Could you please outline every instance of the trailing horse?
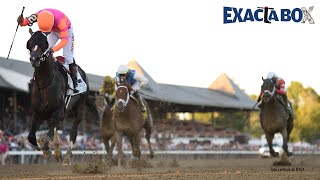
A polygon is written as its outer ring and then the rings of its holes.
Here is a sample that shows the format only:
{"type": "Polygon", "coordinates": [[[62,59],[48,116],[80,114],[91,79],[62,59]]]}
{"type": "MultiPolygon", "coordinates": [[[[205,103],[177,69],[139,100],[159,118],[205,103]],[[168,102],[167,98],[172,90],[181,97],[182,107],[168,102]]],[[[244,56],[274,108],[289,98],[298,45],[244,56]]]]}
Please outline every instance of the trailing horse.
{"type": "Polygon", "coordinates": [[[278,95],[275,90],[276,88],[274,84],[271,79],[263,79],[262,77],[263,83],[261,89],[262,93],[263,93],[262,97],[262,101],[263,105],[260,114],[260,120],[261,126],[265,133],[268,144],[270,150],[270,154],[276,158],[280,153],[274,151],[272,143],[273,138],[275,133],[281,132],[283,139],[283,150],[286,152],[287,156],[292,156],[292,153],[289,152],[287,143],[289,142],[290,134],[293,128],[293,111],[291,116],[286,109],[287,107],[279,100],[278,95]]]}
{"type": "Polygon", "coordinates": [[[73,123],[70,133],[70,143],[67,152],[63,161],[63,164],[70,164],[70,157],[71,159],[73,145],[76,141],[77,133],[79,124],[83,116],[85,115],[86,105],[93,105],[88,100],[88,95],[89,89],[86,74],[79,66],[79,72],[82,78],[85,82],[87,84],[86,91],[72,97],[70,103],[65,101],[67,96],[67,91],[70,90],[68,86],[68,77],[67,72],[63,69],[62,64],[56,61],[52,54],[47,57],[45,55],[48,45],[46,34],[39,31],[33,33],[27,43],[27,48],[30,53],[30,61],[34,69],[35,79],[32,90],[31,99],[32,125],[28,137],[29,142],[38,150],[42,150],[45,156],[48,157],[51,153],[50,149],[48,145],[54,135],[54,153],[56,160],[61,160],[61,154],[57,132],[57,129],[60,121],[63,121],[67,113],[67,109],[66,104],[69,104],[68,108],[72,111],[74,116],[73,123]],[[47,134],[37,141],[36,136],[36,132],[44,121],[47,122],[49,130],[47,134]]]}
{"type": "Polygon", "coordinates": [[[108,104],[104,96],[103,95],[100,95],[96,96],[96,106],[98,110],[99,118],[101,124],[100,125],[100,130],[101,134],[107,153],[107,160],[109,160],[109,162],[112,158],[112,154],[115,144],[115,130],[112,111],[112,107],[108,104]]]}
{"type": "Polygon", "coordinates": [[[118,155],[118,166],[121,166],[121,159],[123,158],[124,154],[122,150],[122,136],[125,135],[127,136],[130,142],[132,148],[133,156],[140,159],[141,153],[140,147],[141,135],[142,128],[144,128],[146,133],[145,137],[148,143],[150,153],[150,157],[153,158],[154,154],[151,145],[150,139],[152,131],[153,126],[153,122],[150,110],[146,104],[147,108],[148,118],[145,120],[143,117],[142,113],[138,104],[128,93],[132,90],[130,85],[127,83],[121,83],[117,85],[116,96],[116,105],[114,111],[114,121],[116,132],[116,136],[118,155]]]}

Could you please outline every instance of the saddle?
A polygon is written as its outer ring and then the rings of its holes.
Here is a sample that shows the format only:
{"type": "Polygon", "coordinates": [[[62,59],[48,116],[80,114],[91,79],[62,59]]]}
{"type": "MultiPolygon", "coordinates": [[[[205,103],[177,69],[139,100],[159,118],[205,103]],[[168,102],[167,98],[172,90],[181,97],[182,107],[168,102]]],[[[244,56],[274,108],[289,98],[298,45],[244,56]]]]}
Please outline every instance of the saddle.
{"type": "MultiPolygon", "coordinates": [[[[62,56],[59,56],[55,57],[56,61],[59,65],[59,66],[64,73],[66,73],[67,77],[67,83],[68,89],[66,94],[69,95],[75,95],[80,94],[86,91],[87,87],[86,83],[82,80],[81,82],[83,83],[79,83],[78,86],[79,93],[74,94],[73,92],[74,84],[73,86],[73,81],[71,77],[71,72],[64,67],[66,66],[62,65],[65,63],[65,58],[62,56]]],[[[82,78],[79,71],[78,72],[78,76],[77,74],[78,79],[82,78]]]]}

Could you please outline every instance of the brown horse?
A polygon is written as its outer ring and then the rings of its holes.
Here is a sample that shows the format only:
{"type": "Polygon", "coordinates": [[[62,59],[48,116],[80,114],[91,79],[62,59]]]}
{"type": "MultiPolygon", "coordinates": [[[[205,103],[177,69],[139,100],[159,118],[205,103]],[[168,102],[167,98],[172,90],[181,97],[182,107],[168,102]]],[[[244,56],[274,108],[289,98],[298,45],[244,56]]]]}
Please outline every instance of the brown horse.
{"type": "Polygon", "coordinates": [[[127,136],[130,142],[132,148],[133,156],[140,159],[141,153],[140,146],[141,136],[141,132],[144,127],[146,133],[145,137],[148,143],[150,153],[150,157],[153,158],[154,154],[151,146],[150,139],[152,131],[153,126],[153,122],[150,111],[147,104],[146,104],[148,116],[147,120],[144,119],[140,108],[137,102],[130,96],[129,92],[132,90],[130,85],[127,83],[121,83],[117,85],[116,96],[116,104],[114,112],[114,120],[116,132],[116,137],[118,153],[118,166],[121,166],[121,161],[124,155],[122,149],[122,136],[125,135],[127,136]]]}
{"type": "Polygon", "coordinates": [[[289,115],[286,110],[286,105],[283,105],[277,97],[278,95],[275,90],[276,88],[274,84],[271,79],[263,79],[262,77],[263,83],[261,87],[261,91],[263,94],[262,100],[263,106],[260,112],[260,120],[261,126],[265,133],[268,144],[270,150],[270,154],[276,158],[280,153],[274,151],[272,143],[273,138],[275,133],[281,132],[283,139],[283,150],[286,152],[287,156],[292,156],[292,153],[288,151],[288,146],[287,144],[289,140],[291,132],[293,128],[293,121],[294,117],[289,115]]]}
{"type": "Polygon", "coordinates": [[[115,144],[115,138],[114,133],[115,135],[115,130],[114,123],[112,115],[112,108],[107,102],[104,96],[103,95],[99,95],[97,96],[96,97],[96,104],[99,116],[100,123],[100,128],[101,134],[107,153],[107,159],[108,161],[112,160],[112,154],[115,144]],[[110,144],[109,145],[109,140],[112,143],[110,144]]]}

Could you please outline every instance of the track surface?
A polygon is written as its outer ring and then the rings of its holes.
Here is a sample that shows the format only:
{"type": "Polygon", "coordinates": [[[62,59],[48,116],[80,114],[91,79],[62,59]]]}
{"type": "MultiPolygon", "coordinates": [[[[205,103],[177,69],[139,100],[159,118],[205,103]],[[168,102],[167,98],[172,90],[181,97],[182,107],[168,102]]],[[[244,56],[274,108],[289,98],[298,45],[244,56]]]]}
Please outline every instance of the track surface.
{"type": "Polygon", "coordinates": [[[153,179],[157,180],[162,179],[195,179],[199,180],[206,179],[265,179],[269,180],[274,179],[320,179],[320,156],[307,156],[303,157],[297,157],[290,159],[292,166],[272,166],[277,159],[260,159],[256,158],[244,159],[211,159],[185,160],[159,159],[149,160],[139,165],[128,164],[125,168],[118,168],[115,166],[109,167],[105,163],[93,161],[85,163],[75,163],[71,166],[63,166],[59,163],[52,163],[45,165],[36,164],[28,165],[12,165],[0,166],[0,179],[64,179],[68,180],[77,179],[148,179],[153,179]]]}

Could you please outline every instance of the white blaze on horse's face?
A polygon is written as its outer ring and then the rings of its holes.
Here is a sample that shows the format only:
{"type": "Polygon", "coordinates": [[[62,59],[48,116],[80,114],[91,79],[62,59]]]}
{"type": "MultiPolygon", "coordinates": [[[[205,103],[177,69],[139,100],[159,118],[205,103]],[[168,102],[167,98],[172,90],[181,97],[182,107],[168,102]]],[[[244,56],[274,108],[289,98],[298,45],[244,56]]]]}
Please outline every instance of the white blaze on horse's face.
{"type": "Polygon", "coordinates": [[[130,99],[128,88],[125,86],[119,86],[117,87],[116,98],[116,107],[119,112],[124,112],[125,109],[129,101],[129,97],[130,99]],[[119,93],[121,95],[125,94],[125,98],[124,96],[122,97],[118,97],[119,93]]]}
{"type": "Polygon", "coordinates": [[[38,49],[38,45],[35,45],[34,49],[33,47],[33,51],[36,51],[38,49]]]}

